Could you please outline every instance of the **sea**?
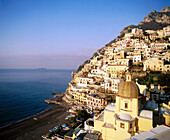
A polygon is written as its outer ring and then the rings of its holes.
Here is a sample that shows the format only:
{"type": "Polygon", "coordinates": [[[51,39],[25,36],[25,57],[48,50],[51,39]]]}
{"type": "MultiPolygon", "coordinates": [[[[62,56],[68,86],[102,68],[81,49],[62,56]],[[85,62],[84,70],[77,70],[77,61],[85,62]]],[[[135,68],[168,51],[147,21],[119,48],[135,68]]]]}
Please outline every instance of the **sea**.
{"type": "Polygon", "coordinates": [[[19,121],[41,112],[47,109],[53,105],[46,104],[43,100],[50,98],[54,96],[52,93],[53,92],[61,93],[65,91],[68,85],[68,84],[71,80],[71,72],[75,71],[73,70],[66,70],[34,69],[0,69],[0,127],[4,127],[5,126],[19,121]]]}

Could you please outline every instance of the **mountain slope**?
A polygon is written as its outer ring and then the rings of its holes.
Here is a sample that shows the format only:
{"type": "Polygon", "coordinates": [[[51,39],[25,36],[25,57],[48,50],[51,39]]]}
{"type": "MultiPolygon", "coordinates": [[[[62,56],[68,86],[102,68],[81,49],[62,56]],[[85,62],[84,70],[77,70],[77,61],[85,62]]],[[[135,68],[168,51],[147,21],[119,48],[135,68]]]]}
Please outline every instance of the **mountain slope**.
{"type": "Polygon", "coordinates": [[[144,30],[157,30],[161,29],[166,26],[170,24],[170,6],[168,6],[164,8],[158,12],[157,12],[154,10],[149,13],[139,24],[138,26],[142,28],[144,30]]]}
{"type": "Polygon", "coordinates": [[[118,39],[124,36],[125,33],[129,33],[134,28],[140,28],[144,30],[157,30],[161,29],[166,26],[169,25],[170,25],[170,6],[168,6],[164,8],[158,12],[157,12],[154,10],[149,13],[138,25],[130,25],[126,27],[121,31],[119,36],[116,38],[118,39]]]}

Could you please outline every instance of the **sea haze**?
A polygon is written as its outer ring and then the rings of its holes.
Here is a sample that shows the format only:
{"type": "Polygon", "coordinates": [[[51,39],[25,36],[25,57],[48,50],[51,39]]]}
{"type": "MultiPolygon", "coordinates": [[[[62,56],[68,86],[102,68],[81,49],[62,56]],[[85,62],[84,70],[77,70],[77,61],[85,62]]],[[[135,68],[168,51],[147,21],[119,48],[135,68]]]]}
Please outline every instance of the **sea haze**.
{"type": "Polygon", "coordinates": [[[75,70],[58,70],[38,69],[0,69],[0,127],[10,124],[25,118],[29,117],[46,109],[52,106],[47,104],[43,101],[53,96],[55,96],[50,93],[53,92],[63,92],[65,91],[68,84],[71,80],[71,72],[75,70]]]}

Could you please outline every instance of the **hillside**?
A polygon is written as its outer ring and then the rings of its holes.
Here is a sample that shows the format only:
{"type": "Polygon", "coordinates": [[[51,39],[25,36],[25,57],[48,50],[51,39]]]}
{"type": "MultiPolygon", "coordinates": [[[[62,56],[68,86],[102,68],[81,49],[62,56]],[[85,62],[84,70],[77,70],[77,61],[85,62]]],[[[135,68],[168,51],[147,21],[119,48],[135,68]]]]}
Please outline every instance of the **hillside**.
{"type": "MultiPolygon", "coordinates": [[[[140,28],[144,30],[159,30],[168,25],[170,25],[170,6],[168,6],[164,8],[158,12],[154,10],[149,13],[138,25],[130,25],[126,27],[124,27],[120,33],[120,35],[115,39],[111,41],[107,44],[104,46],[111,46],[112,43],[115,42],[123,37],[126,33],[130,33],[131,32],[133,28],[140,28]]],[[[80,65],[80,67],[78,68],[78,72],[79,71],[83,68],[86,63],[89,63],[89,60],[87,60],[83,63],[85,64],[80,65]]],[[[98,52],[102,52],[103,50],[103,48],[101,48],[101,49],[96,52],[95,52],[93,56],[98,55],[98,52]]]]}
{"type": "Polygon", "coordinates": [[[136,27],[138,27],[144,30],[159,30],[168,25],[170,25],[170,6],[168,6],[164,8],[158,12],[154,10],[149,13],[138,25],[130,25],[124,28],[123,29],[120,33],[120,35],[116,38],[118,39],[122,37],[127,33],[131,32],[132,29],[136,27]]]}

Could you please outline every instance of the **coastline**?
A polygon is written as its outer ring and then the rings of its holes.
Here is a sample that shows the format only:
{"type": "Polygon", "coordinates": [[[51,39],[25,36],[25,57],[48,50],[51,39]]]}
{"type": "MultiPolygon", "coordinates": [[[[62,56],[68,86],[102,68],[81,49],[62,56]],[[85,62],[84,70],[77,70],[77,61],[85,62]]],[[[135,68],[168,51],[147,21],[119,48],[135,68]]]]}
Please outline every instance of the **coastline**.
{"type": "Polygon", "coordinates": [[[23,120],[21,120],[10,125],[0,128],[0,139],[3,140],[7,139],[10,140],[18,139],[16,140],[25,139],[23,140],[35,139],[37,140],[42,139],[41,136],[46,134],[49,133],[49,129],[53,128],[55,126],[53,125],[58,125],[62,124],[66,122],[64,118],[69,114],[67,111],[69,109],[69,105],[63,100],[61,100],[59,105],[54,105],[51,107],[34,115],[23,120]],[[38,119],[35,119],[36,118],[38,119]]]}
{"type": "Polygon", "coordinates": [[[37,115],[42,113],[53,107],[54,105],[51,106],[46,108],[40,112],[32,115],[24,118],[16,121],[8,124],[0,127],[0,130],[4,128],[8,127],[17,123],[19,123],[25,120],[36,116],[37,115]]]}

